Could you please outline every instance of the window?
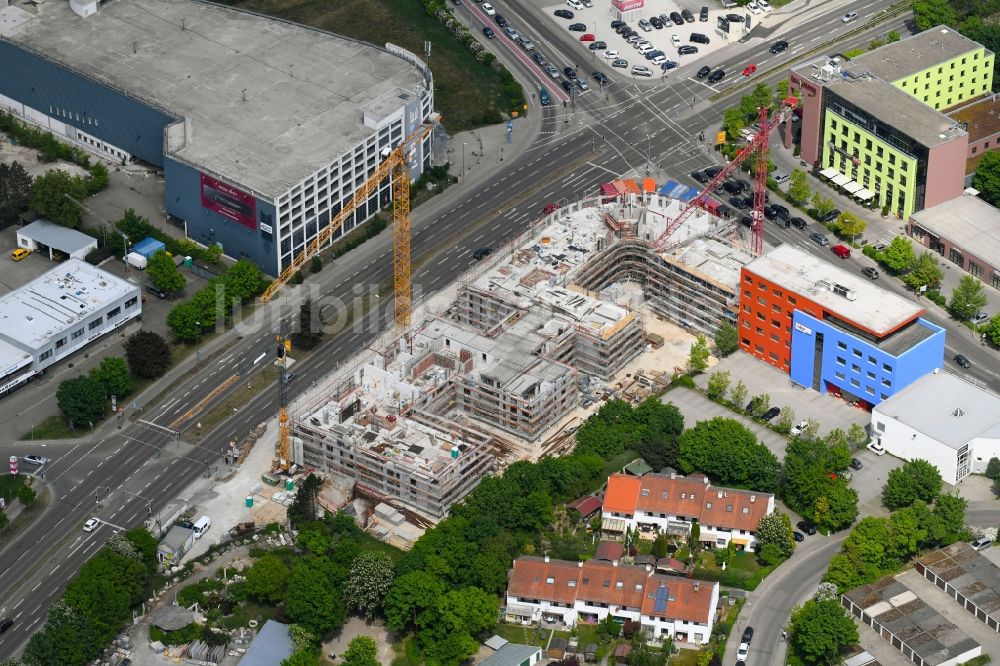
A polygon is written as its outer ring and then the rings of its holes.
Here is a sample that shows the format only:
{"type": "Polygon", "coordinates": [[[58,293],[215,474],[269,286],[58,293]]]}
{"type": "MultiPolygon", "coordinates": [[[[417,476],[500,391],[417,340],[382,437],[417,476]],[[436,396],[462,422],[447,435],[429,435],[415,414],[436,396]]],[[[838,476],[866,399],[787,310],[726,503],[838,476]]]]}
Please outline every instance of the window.
{"type": "Polygon", "coordinates": [[[891,388],[891,380],[887,378],[883,378],[881,383],[885,386],[889,388],[891,388]]]}
{"type": "Polygon", "coordinates": [[[873,396],[875,395],[875,391],[873,387],[869,386],[865,386],[865,392],[870,395],[873,396]]]}
{"type": "Polygon", "coordinates": [[[852,352],[855,357],[860,358],[864,355],[862,353],[861,351],[857,349],[853,349],[852,352]]]}
{"type": "Polygon", "coordinates": [[[706,507],[707,509],[711,509],[712,507],[712,503],[710,502],[706,502],[706,507]]]}
{"type": "Polygon", "coordinates": [[[846,361],[844,358],[840,357],[836,357],[836,361],[838,365],[844,366],[846,365],[846,361]]]}
{"type": "Polygon", "coordinates": [[[103,317],[100,317],[95,320],[89,323],[88,327],[90,331],[97,328],[103,324],[103,317]]]}
{"type": "Polygon", "coordinates": [[[546,580],[546,584],[554,584],[554,577],[547,577],[546,580]]]}
{"type": "Polygon", "coordinates": [[[778,355],[774,352],[769,352],[769,358],[773,361],[778,361],[779,359],[778,355]]]}
{"type": "Polygon", "coordinates": [[[848,349],[846,343],[842,341],[838,341],[837,344],[838,349],[844,350],[848,349]]]}
{"type": "Polygon", "coordinates": [[[790,296],[787,300],[791,305],[795,305],[797,302],[795,298],[795,297],[790,296]]]}
{"type": "Polygon", "coordinates": [[[867,358],[869,364],[874,365],[878,362],[875,357],[870,355],[867,358]]]}
{"type": "Polygon", "coordinates": [[[876,374],[872,371],[867,371],[866,376],[867,374],[868,379],[875,380],[876,378],[876,374]]]}
{"type": "Polygon", "coordinates": [[[47,359],[51,357],[53,353],[51,349],[44,351],[40,356],[38,360],[42,361],[47,359]]]}
{"type": "Polygon", "coordinates": [[[961,252],[957,248],[951,247],[949,254],[949,260],[961,267],[964,265],[964,259],[961,252]]]}
{"type": "Polygon", "coordinates": [[[983,271],[982,266],[977,263],[970,260],[968,263],[968,272],[974,277],[978,279],[982,280],[982,275],[983,271]]]}
{"type": "Polygon", "coordinates": [[[854,387],[860,387],[860,383],[858,379],[852,378],[850,381],[851,386],[854,387]]]}
{"type": "Polygon", "coordinates": [[[121,307],[117,307],[107,312],[107,316],[109,319],[118,315],[121,313],[121,307]]]}
{"type": "Polygon", "coordinates": [[[843,381],[845,379],[845,375],[843,372],[837,371],[835,374],[836,379],[843,381]]]}
{"type": "Polygon", "coordinates": [[[883,371],[888,372],[892,372],[892,367],[887,363],[883,363],[882,366],[883,371]]]}
{"type": "Polygon", "coordinates": [[[71,339],[75,339],[80,337],[84,334],[84,330],[85,329],[81,328],[71,333],[71,339]]]}
{"type": "Polygon", "coordinates": [[[616,581],[615,588],[618,589],[623,589],[623,581],[616,581]]]}
{"type": "Polygon", "coordinates": [[[768,291],[766,284],[762,283],[762,282],[758,284],[759,289],[764,292],[768,291]]]}
{"type": "Polygon", "coordinates": [[[779,338],[778,334],[772,332],[770,336],[772,341],[776,342],[780,342],[780,338],[779,338]]]}
{"type": "Polygon", "coordinates": [[[860,374],[861,370],[860,366],[856,364],[852,364],[852,372],[860,374]]]}
{"type": "Polygon", "coordinates": [[[57,340],[55,344],[55,348],[58,349],[62,347],[66,344],[66,339],[64,336],[64,338],[57,340]]]}
{"type": "Polygon", "coordinates": [[[576,586],[576,580],[574,579],[570,579],[567,584],[569,588],[575,588],[576,586]]]}
{"type": "Polygon", "coordinates": [[[125,306],[126,309],[130,308],[136,305],[138,301],[138,299],[134,297],[133,298],[126,301],[125,306]]]}

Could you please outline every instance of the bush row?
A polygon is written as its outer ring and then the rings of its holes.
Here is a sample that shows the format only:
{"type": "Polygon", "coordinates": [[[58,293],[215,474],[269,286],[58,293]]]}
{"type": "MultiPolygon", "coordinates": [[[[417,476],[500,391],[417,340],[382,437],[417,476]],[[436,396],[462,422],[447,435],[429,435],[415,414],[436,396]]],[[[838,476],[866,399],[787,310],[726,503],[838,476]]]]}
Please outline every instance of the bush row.
{"type": "Polygon", "coordinates": [[[60,159],[70,162],[88,170],[91,176],[84,181],[89,194],[94,194],[103,190],[108,184],[108,172],[106,167],[98,162],[92,164],[88,153],[81,148],[58,141],[51,132],[37,129],[22,122],[10,113],[0,111],[0,130],[19,143],[37,150],[39,159],[44,162],[53,162],[60,159]]]}

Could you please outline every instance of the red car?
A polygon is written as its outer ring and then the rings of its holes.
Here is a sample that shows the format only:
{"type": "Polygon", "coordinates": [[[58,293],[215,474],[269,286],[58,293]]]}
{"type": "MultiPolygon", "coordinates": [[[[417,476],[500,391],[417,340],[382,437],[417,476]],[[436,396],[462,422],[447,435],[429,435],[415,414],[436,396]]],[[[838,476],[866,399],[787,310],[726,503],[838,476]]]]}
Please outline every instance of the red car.
{"type": "Polygon", "coordinates": [[[546,215],[550,214],[559,208],[558,204],[552,203],[548,203],[542,210],[542,215],[546,215]]]}
{"type": "Polygon", "coordinates": [[[846,259],[850,258],[851,254],[851,249],[845,245],[840,244],[834,246],[831,248],[832,252],[842,259],[846,259]]]}
{"type": "Polygon", "coordinates": [[[593,42],[596,38],[594,34],[590,33],[586,33],[580,36],[580,41],[585,42],[593,42]]]}
{"type": "Polygon", "coordinates": [[[752,75],[757,71],[757,65],[750,63],[742,72],[742,76],[748,77],[752,75]]]}

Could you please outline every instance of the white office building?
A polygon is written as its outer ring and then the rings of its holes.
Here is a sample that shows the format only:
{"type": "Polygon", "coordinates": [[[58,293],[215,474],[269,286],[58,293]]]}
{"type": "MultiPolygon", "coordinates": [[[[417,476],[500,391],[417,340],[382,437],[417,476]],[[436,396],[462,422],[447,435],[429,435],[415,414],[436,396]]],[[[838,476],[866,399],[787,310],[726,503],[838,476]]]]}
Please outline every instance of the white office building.
{"type": "Polygon", "coordinates": [[[0,297],[0,397],[23,384],[52,365],[141,314],[140,287],[77,259],[69,259],[38,278],[0,297]]]}
{"type": "Polygon", "coordinates": [[[1000,397],[958,376],[941,371],[926,375],[872,409],[871,432],[888,452],[906,460],[925,459],[940,469],[943,480],[950,484],[958,484],[971,473],[984,473],[991,457],[1000,457],[1000,397]]]}

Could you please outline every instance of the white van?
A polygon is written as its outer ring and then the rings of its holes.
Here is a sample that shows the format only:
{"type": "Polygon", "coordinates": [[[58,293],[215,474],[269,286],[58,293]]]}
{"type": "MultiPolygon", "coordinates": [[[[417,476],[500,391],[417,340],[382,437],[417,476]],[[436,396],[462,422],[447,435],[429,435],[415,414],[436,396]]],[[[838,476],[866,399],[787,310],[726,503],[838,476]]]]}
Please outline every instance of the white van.
{"type": "Polygon", "coordinates": [[[207,516],[201,516],[194,524],[193,528],[195,539],[200,539],[211,526],[211,519],[207,516]]]}

